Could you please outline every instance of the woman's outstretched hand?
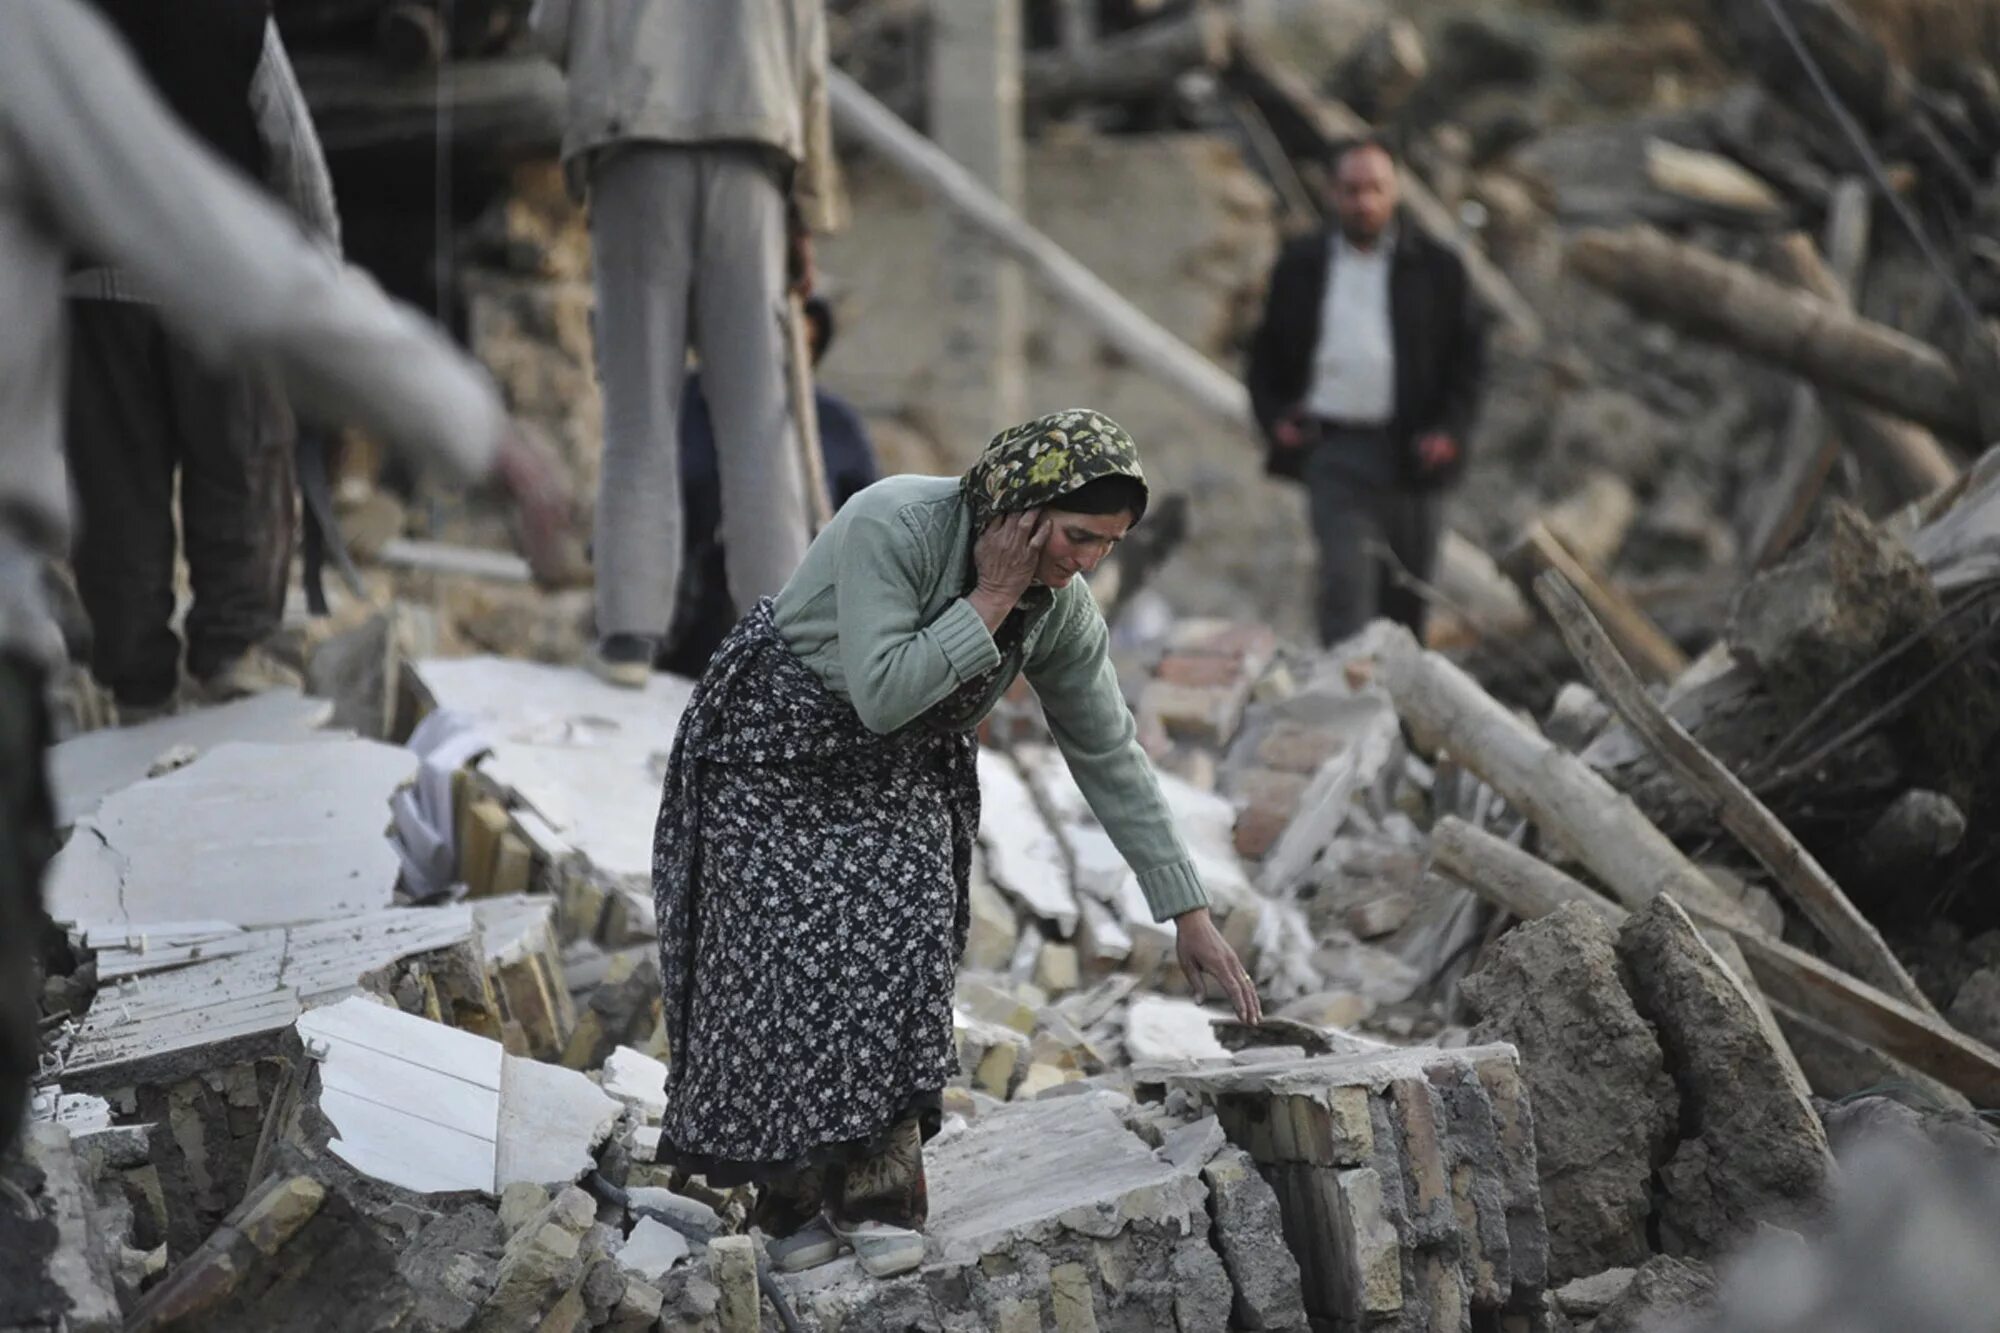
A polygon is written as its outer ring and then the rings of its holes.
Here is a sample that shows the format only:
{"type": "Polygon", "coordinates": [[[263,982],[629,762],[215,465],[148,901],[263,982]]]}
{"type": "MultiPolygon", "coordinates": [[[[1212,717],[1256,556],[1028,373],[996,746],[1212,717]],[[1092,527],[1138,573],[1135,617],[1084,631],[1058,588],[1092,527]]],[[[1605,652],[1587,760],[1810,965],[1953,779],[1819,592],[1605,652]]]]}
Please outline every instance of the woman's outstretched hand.
{"type": "Polygon", "coordinates": [[[1240,1021],[1253,1025],[1262,1021],[1262,1007],[1253,982],[1234,951],[1215,925],[1208,909],[1203,907],[1175,917],[1178,960],[1198,1000],[1207,1001],[1211,982],[1233,1006],[1240,1021]]]}
{"type": "Polygon", "coordinates": [[[1039,509],[998,516],[990,521],[974,543],[973,558],[978,584],[970,599],[990,630],[996,630],[1033,581],[1049,538],[1050,524],[1039,509]]]}

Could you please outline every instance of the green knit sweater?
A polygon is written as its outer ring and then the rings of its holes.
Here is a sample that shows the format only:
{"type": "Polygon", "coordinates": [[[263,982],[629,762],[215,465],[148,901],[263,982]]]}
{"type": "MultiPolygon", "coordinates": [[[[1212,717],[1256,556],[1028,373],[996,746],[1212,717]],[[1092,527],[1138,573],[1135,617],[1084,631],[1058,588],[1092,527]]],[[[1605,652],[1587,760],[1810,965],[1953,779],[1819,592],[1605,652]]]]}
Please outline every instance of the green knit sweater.
{"type": "Polygon", "coordinates": [[[896,476],[878,483],[850,499],[812,545],[801,566],[776,600],[776,626],[791,648],[830,690],[848,699],[867,728],[886,735],[916,719],[972,679],[1000,667],[978,717],[990,710],[1018,674],[1024,673],[1041,702],[1056,741],[1095,816],[1134,871],[1157,921],[1208,904],[1188,851],[1178,834],[1150,763],[1136,740],[1136,727],[1108,656],[1108,628],[1083,580],[1074,580],[1030,619],[1018,648],[1005,660],[965,593],[971,577],[971,517],[954,478],[896,476]]]}

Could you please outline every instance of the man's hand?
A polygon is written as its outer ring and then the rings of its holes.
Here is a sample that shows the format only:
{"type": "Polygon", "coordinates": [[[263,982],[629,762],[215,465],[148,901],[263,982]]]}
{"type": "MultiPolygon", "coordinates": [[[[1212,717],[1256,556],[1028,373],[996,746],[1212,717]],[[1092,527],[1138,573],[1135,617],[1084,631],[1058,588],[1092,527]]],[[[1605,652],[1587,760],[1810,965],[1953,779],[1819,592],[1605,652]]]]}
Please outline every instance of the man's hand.
{"type": "Polygon", "coordinates": [[[570,535],[571,497],[567,481],[556,459],[546,446],[531,440],[518,422],[509,422],[495,458],[493,475],[512,498],[521,518],[521,537],[525,555],[537,581],[545,586],[557,586],[573,575],[571,553],[567,540],[570,535]]]}
{"type": "Polygon", "coordinates": [[[1307,437],[1305,422],[1299,414],[1293,413],[1279,419],[1273,425],[1273,439],[1280,448],[1294,450],[1304,447],[1307,437]]]}
{"type": "Polygon", "coordinates": [[[1435,431],[1421,437],[1417,442],[1418,461],[1423,470],[1428,473],[1440,471],[1452,465],[1459,457],[1459,448],[1454,438],[1445,432],[1435,431]]]}
{"type": "Polygon", "coordinates": [[[1262,1021],[1261,1002],[1251,978],[1233,950],[1217,929],[1208,910],[1205,906],[1175,917],[1178,961],[1199,1001],[1207,1001],[1210,982],[1232,1005],[1239,1020],[1246,1024],[1256,1024],[1262,1021]]]}

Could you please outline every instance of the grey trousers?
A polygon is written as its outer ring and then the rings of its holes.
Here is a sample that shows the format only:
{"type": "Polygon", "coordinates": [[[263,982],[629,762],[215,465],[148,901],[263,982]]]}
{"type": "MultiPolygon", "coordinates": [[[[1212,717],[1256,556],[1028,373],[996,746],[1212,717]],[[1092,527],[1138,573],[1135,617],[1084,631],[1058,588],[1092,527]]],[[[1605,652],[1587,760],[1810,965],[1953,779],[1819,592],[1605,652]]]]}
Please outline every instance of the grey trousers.
{"type": "Polygon", "coordinates": [[[594,542],[598,633],[662,636],[671,622],[684,540],[679,466],[680,407],[690,342],[699,352],[715,428],[721,484],[721,531],[733,600],[745,608],[779,591],[802,559],[808,540],[808,520],[788,396],[782,319],[786,301],[784,200],[768,161],[751,148],[625,145],[599,156],[590,173],[590,210],[597,309],[595,338],[605,406],[604,443],[594,542]]]}
{"type": "Polygon", "coordinates": [[[1358,464],[1352,450],[1373,444],[1336,435],[1314,443],[1304,465],[1310,521],[1319,551],[1316,615],[1322,645],[1333,646],[1382,616],[1407,626],[1421,641],[1427,605],[1423,598],[1398,580],[1402,572],[1428,583],[1434,570],[1441,531],[1441,498],[1435,491],[1416,491],[1381,479],[1381,469],[1358,464]]]}

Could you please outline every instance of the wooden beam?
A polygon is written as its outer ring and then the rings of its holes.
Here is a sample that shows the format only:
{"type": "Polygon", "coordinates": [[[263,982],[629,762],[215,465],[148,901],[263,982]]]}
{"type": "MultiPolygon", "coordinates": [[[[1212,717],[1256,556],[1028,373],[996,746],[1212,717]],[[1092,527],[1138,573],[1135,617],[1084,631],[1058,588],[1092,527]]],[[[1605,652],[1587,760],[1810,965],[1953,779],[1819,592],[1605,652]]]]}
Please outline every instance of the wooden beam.
{"type": "Polygon", "coordinates": [[[1205,0],[1184,12],[1078,48],[1033,54],[1022,63],[1022,101],[1039,111],[1058,112],[1080,103],[1143,100],[1172,94],[1175,79],[1191,68],[1219,68],[1228,58],[1234,26],[1230,13],[1205,0]]]}
{"type": "Polygon", "coordinates": [[[1708,337],[1884,411],[1913,420],[1962,442],[1979,443],[1980,429],[1973,401],[1952,361],[1935,347],[1810,295],[1786,287],[1768,276],[1642,226],[1620,230],[1588,229],[1570,242],[1566,260],[1573,271],[1641,311],[1699,336],[1708,337]]]}
{"type": "MultiPolygon", "coordinates": [[[[1724,926],[1733,936],[1759,989],[1771,1004],[1796,1011],[1951,1086],[1982,1105],[2000,1105],[2000,1054],[1932,1017],[1791,946],[1732,926],[1724,926]]],[[[1627,913],[1563,872],[1477,828],[1449,816],[1433,832],[1432,864],[1465,889],[1523,919],[1537,919],[1567,902],[1580,902],[1617,924],[1627,913]]]]}
{"type": "Polygon", "coordinates": [[[1716,814],[1720,822],[1765,866],[1786,896],[1853,966],[1856,973],[1893,996],[1935,1017],[1930,1003],[1869,922],[1823,868],[1768,808],[1722,763],[1677,722],[1650,696],[1573,587],[1552,571],[1538,578],[1535,589],[1577,660],[1601,696],[1716,814]]]}
{"type": "Polygon", "coordinates": [[[1579,590],[1599,616],[1609,623],[1619,644],[1638,661],[1647,675],[1656,681],[1671,682],[1687,669],[1689,659],[1637,604],[1577,558],[1544,522],[1538,519],[1532,522],[1510,558],[1510,563],[1526,562],[1534,568],[1527,581],[1548,570],[1557,573],[1579,590]]]}
{"type": "Polygon", "coordinates": [[[1754,929],[1747,916],[1623,795],[1587,764],[1547,740],[1538,729],[1496,701],[1460,669],[1440,655],[1422,651],[1406,630],[1394,629],[1385,635],[1375,674],[1420,742],[1442,749],[1489,784],[1594,875],[1626,906],[1637,909],[1663,891],[1710,919],[1754,929]]]}

